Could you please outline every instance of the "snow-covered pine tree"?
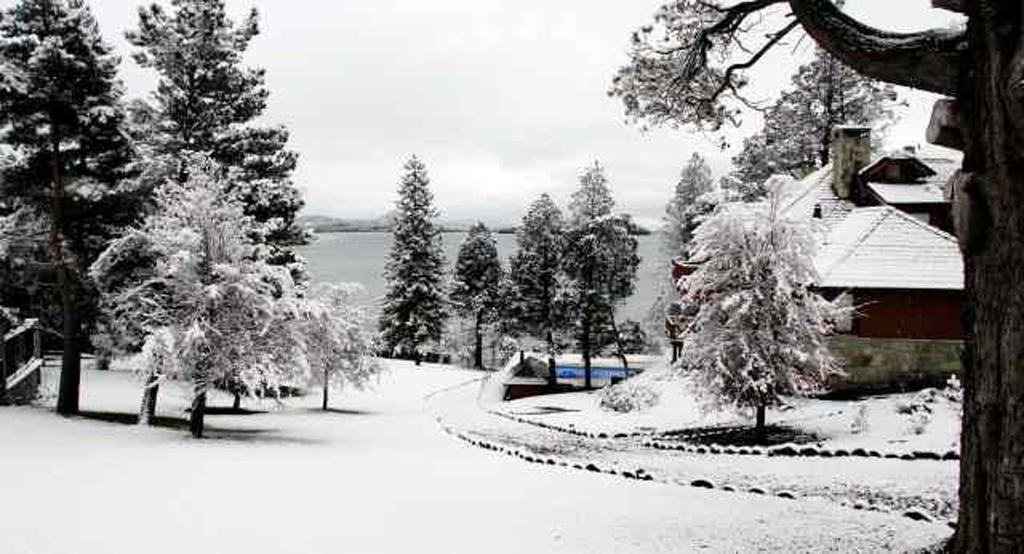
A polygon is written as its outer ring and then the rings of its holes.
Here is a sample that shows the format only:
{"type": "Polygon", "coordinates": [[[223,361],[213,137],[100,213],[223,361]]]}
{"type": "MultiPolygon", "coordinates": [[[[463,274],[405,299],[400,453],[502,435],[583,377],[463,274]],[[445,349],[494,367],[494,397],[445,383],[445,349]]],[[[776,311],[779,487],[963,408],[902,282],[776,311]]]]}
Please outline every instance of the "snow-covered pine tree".
{"type": "Polygon", "coordinates": [[[144,422],[155,406],[156,387],[164,378],[188,380],[195,386],[190,425],[193,436],[202,437],[207,390],[221,383],[240,383],[249,394],[277,390],[282,383],[306,380],[309,367],[303,348],[295,286],[287,269],[266,263],[251,238],[256,225],[222,179],[215,163],[195,157],[189,161],[187,181],[168,180],[155,194],[156,208],[140,226],[112,243],[93,265],[89,272],[104,292],[105,303],[113,324],[143,335],[141,367],[146,374],[147,388],[140,420],[144,422]],[[122,269],[126,263],[135,269],[130,274],[122,269]],[[134,278],[125,282],[126,273],[134,278]]]}
{"type": "Polygon", "coordinates": [[[242,199],[246,211],[259,225],[255,238],[272,247],[268,253],[271,262],[288,267],[299,280],[304,278],[304,264],[289,248],[306,240],[295,220],[303,205],[302,195],[291,180],[298,156],[286,148],[290,133],[283,127],[258,127],[253,122],[265,113],[269,93],[265,85],[265,70],[244,67],[243,57],[251,42],[259,34],[258,15],[255,9],[238,25],[227,16],[223,0],[170,0],[170,11],[158,3],[139,9],[139,28],[128,33],[128,39],[136,48],[134,58],[140,66],[157,70],[158,84],[154,95],[159,121],[148,137],[155,143],[156,153],[171,156],[181,162],[181,154],[191,152],[208,156],[236,174],[231,179],[232,192],[242,199]]]}
{"type": "MultiPolygon", "coordinates": [[[[766,112],[762,130],[746,139],[742,151],[734,158],[735,176],[744,186],[744,200],[752,200],[764,195],[763,185],[773,174],[786,174],[799,177],[828,163],[831,149],[832,131],[838,125],[868,125],[882,131],[897,118],[897,109],[906,103],[899,101],[894,86],[865,77],[846,66],[819,48],[812,61],[800,67],[792,78],[792,84],[766,112]]],[[[876,131],[874,138],[881,139],[885,133],[876,131]]]]}
{"type": "Polygon", "coordinates": [[[712,211],[717,202],[711,170],[703,157],[698,153],[694,153],[682,170],[673,195],[665,207],[663,235],[663,245],[670,261],[676,259],[687,260],[691,254],[690,250],[693,234],[701,218],[712,211]]]}
{"type": "Polygon", "coordinates": [[[322,285],[314,286],[310,296],[299,303],[301,317],[298,324],[302,327],[302,350],[310,368],[310,378],[322,387],[322,410],[329,410],[329,391],[332,384],[338,387],[348,386],[362,390],[383,367],[373,358],[373,339],[367,331],[368,316],[365,310],[352,302],[352,296],[362,288],[357,285],[348,284],[322,285]]]}
{"type": "Polygon", "coordinates": [[[733,203],[722,206],[697,228],[695,239],[697,270],[680,282],[683,302],[696,307],[696,315],[683,336],[682,370],[691,370],[706,401],[713,405],[752,408],[756,413],[756,432],[764,436],[766,407],[779,404],[786,395],[802,394],[818,390],[827,376],[840,370],[825,341],[837,316],[836,308],[810,288],[816,279],[813,255],[817,242],[809,222],[788,220],[779,213],[782,196],[777,189],[770,189],[766,200],[755,203],[733,203]]]}
{"type": "MultiPolygon", "coordinates": [[[[97,23],[83,0],[21,0],[0,12],[0,55],[5,75],[0,86],[0,140],[7,146],[0,186],[10,209],[25,211],[23,221],[45,221],[46,236],[20,236],[23,243],[47,244],[52,274],[35,272],[29,263],[26,281],[56,282],[63,336],[62,367],[57,410],[64,415],[78,412],[80,377],[80,350],[84,340],[83,323],[88,323],[92,298],[85,270],[115,233],[139,214],[135,201],[139,198],[121,186],[134,152],[123,131],[122,89],[117,77],[119,59],[102,39],[97,23]]],[[[22,230],[40,229],[35,224],[22,230]]]]}
{"type": "Polygon", "coordinates": [[[549,359],[549,379],[553,385],[555,381],[554,365],[560,342],[559,337],[570,325],[562,308],[565,280],[562,275],[563,253],[565,249],[565,224],[562,213],[549,195],[545,193],[531,204],[516,234],[517,250],[510,259],[508,300],[509,304],[509,314],[514,330],[529,334],[544,342],[549,359]]]}
{"type": "Polygon", "coordinates": [[[448,314],[443,289],[445,262],[441,244],[440,230],[436,222],[438,212],[434,206],[426,166],[414,155],[404,166],[405,173],[399,186],[396,218],[393,230],[393,242],[385,271],[387,289],[379,322],[382,341],[389,355],[412,356],[418,365],[421,361],[424,347],[430,343],[439,343],[448,314]]]}
{"type": "Polygon", "coordinates": [[[617,304],[633,294],[640,259],[637,253],[638,243],[630,231],[632,224],[628,217],[613,215],[614,203],[602,166],[596,162],[581,175],[579,189],[573,193],[570,205],[570,217],[563,256],[563,270],[567,278],[566,297],[577,324],[577,340],[584,360],[585,386],[591,388],[591,361],[595,337],[604,327],[614,328],[614,312],[617,304]]]}
{"type": "Polygon", "coordinates": [[[483,370],[483,344],[484,326],[496,320],[500,313],[502,297],[502,287],[503,272],[494,236],[483,223],[479,222],[472,227],[459,249],[449,299],[456,313],[462,317],[472,319],[474,342],[474,368],[483,370]]]}

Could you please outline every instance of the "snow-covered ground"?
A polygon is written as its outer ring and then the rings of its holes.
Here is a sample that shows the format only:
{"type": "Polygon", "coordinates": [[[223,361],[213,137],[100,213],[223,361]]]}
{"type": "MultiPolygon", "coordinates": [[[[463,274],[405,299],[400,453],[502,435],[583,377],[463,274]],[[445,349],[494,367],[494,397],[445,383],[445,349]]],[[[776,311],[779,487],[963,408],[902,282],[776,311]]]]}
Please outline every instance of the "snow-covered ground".
{"type": "MultiPolygon", "coordinates": [[[[942,455],[959,451],[960,415],[958,403],[950,401],[942,392],[876,395],[853,401],[806,399],[793,398],[784,409],[769,409],[767,420],[769,424],[784,426],[817,439],[810,441],[825,448],[850,450],[858,448],[898,454],[926,451],[942,455]],[[920,409],[915,413],[910,409],[916,405],[920,409]],[[927,406],[927,415],[921,414],[927,406]]],[[[493,406],[501,411],[530,420],[594,434],[643,433],[663,433],[694,428],[752,424],[750,415],[727,411],[709,411],[703,409],[685,381],[663,379],[656,370],[635,379],[640,385],[654,391],[660,400],[654,407],[634,412],[621,413],[601,408],[601,392],[582,392],[526,398],[493,406]]]]}
{"type": "MultiPolygon", "coordinates": [[[[551,432],[520,424],[521,430],[506,426],[476,405],[480,374],[436,366],[415,367],[397,361],[372,392],[337,394],[331,414],[316,411],[317,396],[289,401],[286,406],[250,415],[209,415],[208,440],[194,441],[179,427],[140,428],[111,422],[129,419],[139,404],[138,384],[123,373],[86,371],[83,386],[84,417],[63,420],[44,407],[0,408],[0,535],[4,552],[34,554],[77,552],[229,553],[296,552],[666,552],[833,551],[890,552],[931,545],[950,533],[945,524],[917,522],[891,514],[851,510],[821,499],[792,500],[631,480],[564,467],[533,464],[473,447],[444,433],[440,424],[486,433],[489,424],[502,433],[551,432]]],[[[180,417],[189,397],[187,389],[172,384],[162,388],[158,415],[180,417]]],[[[214,405],[229,405],[229,398],[219,397],[214,405]]]]}

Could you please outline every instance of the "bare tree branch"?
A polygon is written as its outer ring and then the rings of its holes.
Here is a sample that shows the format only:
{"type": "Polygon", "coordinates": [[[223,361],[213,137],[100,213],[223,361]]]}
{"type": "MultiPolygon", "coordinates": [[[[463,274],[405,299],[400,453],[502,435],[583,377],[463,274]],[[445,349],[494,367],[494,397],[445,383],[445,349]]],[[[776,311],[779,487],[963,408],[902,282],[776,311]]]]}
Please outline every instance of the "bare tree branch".
{"type": "Polygon", "coordinates": [[[820,46],[851,67],[871,77],[891,83],[952,96],[957,93],[959,76],[966,48],[966,35],[960,31],[938,29],[915,33],[890,33],[868,26],[846,15],[829,0],[787,0],[796,18],[820,46]]]}

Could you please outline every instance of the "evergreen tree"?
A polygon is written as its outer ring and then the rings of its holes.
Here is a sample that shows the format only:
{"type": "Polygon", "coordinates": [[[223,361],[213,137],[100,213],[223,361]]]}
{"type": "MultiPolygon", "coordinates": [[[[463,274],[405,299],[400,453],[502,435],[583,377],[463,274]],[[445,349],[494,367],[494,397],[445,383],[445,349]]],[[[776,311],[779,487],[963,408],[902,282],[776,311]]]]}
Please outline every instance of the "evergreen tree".
{"type": "MultiPolygon", "coordinates": [[[[819,49],[812,61],[801,66],[792,79],[792,84],[766,112],[763,130],[744,140],[743,150],[733,158],[736,178],[748,187],[745,200],[765,195],[763,185],[771,175],[786,174],[799,177],[829,162],[833,128],[846,124],[874,126],[882,130],[896,118],[896,109],[901,105],[894,87],[866,77],[849,68],[824,51],[819,49]]],[[[880,140],[884,133],[876,132],[873,137],[880,140]]]]}
{"type": "Polygon", "coordinates": [[[171,11],[156,3],[139,10],[139,29],[128,33],[128,39],[137,49],[133,57],[141,67],[156,69],[159,75],[154,108],[158,118],[149,138],[154,144],[154,155],[175,158],[180,180],[186,178],[182,155],[191,152],[208,156],[233,173],[231,180],[232,192],[242,200],[246,213],[259,224],[253,237],[271,247],[269,259],[276,264],[288,266],[296,277],[304,276],[303,264],[288,247],[304,242],[304,234],[295,221],[304,202],[291,177],[297,163],[297,155],[287,149],[288,133],[284,127],[258,127],[252,123],[265,112],[268,95],[264,70],[243,67],[243,57],[251,42],[259,34],[258,15],[255,9],[238,26],[227,17],[223,0],[170,0],[171,11]]]}
{"type": "Polygon", "coordinates": [[[817,279],[812,259],[817,240],[808,222],[789,221],[780,215],[782,195],[770,190],[767,202],[730,204],[715,212],[697,229],[695,259],[702,263],[695,272],[681,281],[684,305],[696,307],[696,314],[683,338],[682,369],[692,370],[706,399],[716,406],[751,408],[756,412],[756,430],[763,438],[766,407],[780,404],[783,395],[804,394],[819,390],[827,375],[839,370],[837,363],[830,352],[826,340],[837,314],[832,305],[809,287],[817,279]]]}
{"type": "Polygon", "coordinates": [[[617,304],[633,294],[640,259],[637,253],[638,243],[630,232],[631,223],[627,217],[613,215],[614,203],[602,167],[597,162],[582,174],[578,191],[573,194],[570,209],[571,216],[563,259],[563,269],[568,279],[567,297],[577,323],[577,339],[584,360],[585,386],[591,388],[591,360],[596,338],[603,328],[615,329],[614,311],[617,304]]]}
{"type": "Polygon", "coordinates": [[[532,203],[516,234],[517,250],[510,260],[509,283],[509,316],[513,321],[516,330],[530,334],[544,342],[549,359],[549,378],[553,384],[555,379],[554,366],[559,343],[558,336],[567,326],[562,308],[564,281],[561,272],[563,254],[565,250],[564,223],[562,213],[548,194],[543,194],[532,203]]]}
{"type": "Polygon", "coordinates": [[[388,288],[379,322],[384,345],[390,355],[413,356],[419,365],[425,345],[440,342],[447,315],[442,285],[445,262],[441,246],[440,230],[436,222],[438,214],[434,206],[425,165],[415,155],[403,166],[406,172],[400,183],[396,219],[393,231],[393,242],[385,273],[388,288]]]}
{"type": "MultiPolygon", "coordinates": [[[[45,239],[53,274],[29,273],[34,282],[54,280],[59,299],[63,346],[58,412],[70,415],[78,411],[83,326],[95,300],[85,269],[115,234],[138,214],[139,192],[127,189],[124,180],[133,151],[123,128],[125,114],[120,104],[122,91],[117,75],[119,60],[101,38],[97,23],[82,0],[22,0],[0,13],[0,53],[5,75],[0,82],[0,139],[10,150],[5,158],[0,183],[7,208],[22,212],[23,219],[37,223],[28,227],[40,230],[39,222],[47,228],[45,239]]],[[[39,250],[40,237],[29,235],[21,237],[28,250],[39,250]]]]}
{"type": "Polygon", "coordinates": [[[713,208],[717,199],[713,196],[714,186],[710,167],[699,153],[694,153],[682,170],[672,198],[668,203],[665,210],[663,239],[666,252],[670,259],[678,259],[687,260],[691,254],[690,248],[694,232],[699,222],[699,218],[709,213],[713,208]]]}
{"type": "Polygon", "coordinates": [[[450,300],[457,314],[472,319],[474,332],[474,368],[483,370],[483,326],[494,321],[500,315],[503,272],[494,237],[484,224],[479,222],[470,229],[468,235],[461,245],[457,257],[450,300]]]}

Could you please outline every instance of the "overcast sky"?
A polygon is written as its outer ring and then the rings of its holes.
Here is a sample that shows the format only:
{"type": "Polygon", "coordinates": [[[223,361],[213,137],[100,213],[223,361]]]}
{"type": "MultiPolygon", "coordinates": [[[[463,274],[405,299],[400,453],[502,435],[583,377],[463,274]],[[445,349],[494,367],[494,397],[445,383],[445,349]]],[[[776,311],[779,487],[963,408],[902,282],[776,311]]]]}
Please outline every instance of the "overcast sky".
{"type": "MultiPolygon", "coordinates": [[[[659,218],[683,161],[694,151],[704,152],[719,175],[728,169],[729,153],[721,153],[707,138],[669,129],[644,134],[624,122],[619,102],[605,96],[611,76],[624,61],[630,32],[649,21],[660,0],[227,0],[232,14],[238,16],[254,5],[262,12],[262,34],[254,43],[247,61],[266,68],[271,96],[266,122],[287,124],[293,134],[292,147],[302,155],[296,178],[306,195],[308,213],[353,217],[374,217],[392,208],[402,162],[414,152],[427,162],[439,207],[446,217],[504,223],[517,219],[533,197],[547,190],[563,204],[574,187],[580,168],[597,159],[605,166],[620,208],[647,222],[659,218]]],[[[870,23],[890,29],[908,30],[949,23],[951,15],[928,8],[929,0],[847,0],[848,10],[870,23]]],[[[123,33],[136,22],[139,0],[90,0],[107,38],[125,54],[124,78],[131,96],[145,96],[153,88],[153,76],[133,65],[123,33]]],[[[909,112],[891,134],[892,146],[921,143],[933,97],[913,93],[909,112]]],[[[785,50],[755,75],[763,95],[779,91],[797,63],[785,50]]]]}

